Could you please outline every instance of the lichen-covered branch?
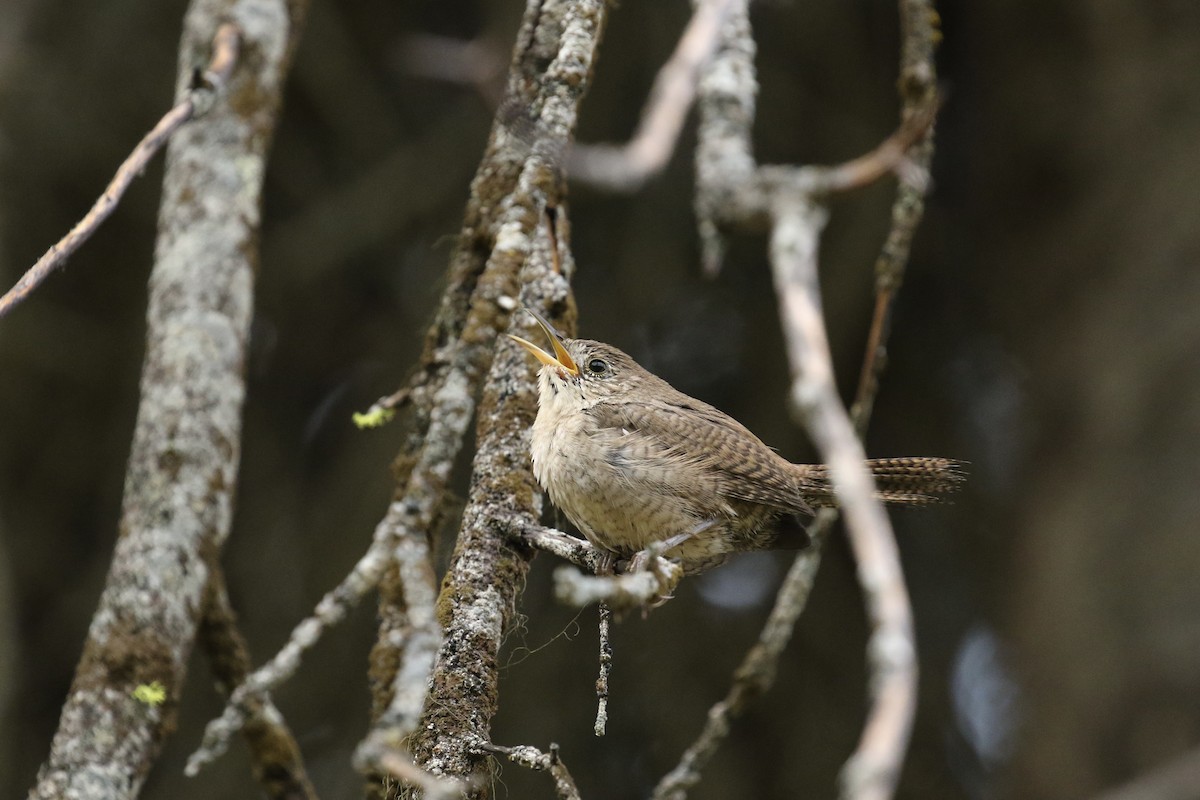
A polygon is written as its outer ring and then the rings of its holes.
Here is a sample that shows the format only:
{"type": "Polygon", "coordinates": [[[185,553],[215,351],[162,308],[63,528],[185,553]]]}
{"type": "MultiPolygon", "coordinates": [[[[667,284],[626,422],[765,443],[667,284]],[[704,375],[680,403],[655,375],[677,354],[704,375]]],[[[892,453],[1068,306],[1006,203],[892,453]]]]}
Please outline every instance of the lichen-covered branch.
{"type": "Polygon", "coordinates": [[[173,724],[208,580],[208,558],[220,549],[229,531],[239,455],[244,366],[251,314],[255,247],[266,153],[278,113],[280,93],[298,25],[299,6],[278,0],[194,0],[185,18],[177,93],[182,100],[191,90],[194,71],[210,62],[209,46],[220,24],[230,21],[241,31],[241,58],[228,83],[227,100],[176,133],[169,145],[147,319],[147,341],[139,408],[126,479],[119,535],[107,580],[49,753],[31,797],[135,797],[173,724]],[[134,689],[157,682],[167,689],[167,701],[160,706],[134,700],[134,689]]]}
{"type": "MultiPolygon", "coordinates": [[[[569,274],[565,214],[558,208],[562,184],[559,160],[574,132],[579,101],[587,85],[606,13],[602,2],[530,2],[514,52],[508,90],[472,188],[463,232],[451,264],[451,285],[460,291],[446,298],[427,343],[426,372],[444,386],[446,376],[461,375],[463,396],[471,403],[475,376],[492,364],[479,406],[473,483],[455,552],[436,607],[444,634],[422,720],[408,746],[418,767],[431,775],[467,779],[483,765],[477,743],[485,740],[496,705],[496,657],[502,632],[512,614],[529,558],[499,519],[537,519],[541,500],[528,468],[526,436],[535,405],[532,375],[519,351],[497,340],[519,300],[560,320],[573,309],[564,273],[569,274]]],[[[381,586],[381,636],[372,657],[377,720],[391,704],[402,656],[393,635],[409,626],[402,582],[398,575],[381,586]]],[[[402,459],[402,499],[440,498],[445,487],[420,483],[419,457],[402,459]]],[[[420,454],[440,440],[443,453],[458,452],[462,430],[435,438],[419,424],[410,441],[411,452],[420,454]]],[[[452,461],[442,460],[447,474],[452,461]]],[[[380,782],[371,791],[384,792],[380,782]]]]}

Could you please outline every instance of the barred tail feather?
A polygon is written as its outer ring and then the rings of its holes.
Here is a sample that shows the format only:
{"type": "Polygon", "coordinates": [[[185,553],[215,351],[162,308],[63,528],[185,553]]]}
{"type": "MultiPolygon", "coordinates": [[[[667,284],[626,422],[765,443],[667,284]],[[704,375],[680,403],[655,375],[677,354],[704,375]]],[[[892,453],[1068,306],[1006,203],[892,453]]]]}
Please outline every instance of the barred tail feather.
{"type": "MultiPolygon", "coordinates": [[[[958,490],[965,479],[964,462],[940,457],[906,457],[902,458],[871,459],[866,462],[874,478],[877,489],[876,496],[888,503],[906,505],[924,505],[942,502],[945,495],[958,490]]],[[[807,476],[806,495],[812,505],[819,507],[833,507],[837,505],[826,465],[810,466],[807,476]]]]}

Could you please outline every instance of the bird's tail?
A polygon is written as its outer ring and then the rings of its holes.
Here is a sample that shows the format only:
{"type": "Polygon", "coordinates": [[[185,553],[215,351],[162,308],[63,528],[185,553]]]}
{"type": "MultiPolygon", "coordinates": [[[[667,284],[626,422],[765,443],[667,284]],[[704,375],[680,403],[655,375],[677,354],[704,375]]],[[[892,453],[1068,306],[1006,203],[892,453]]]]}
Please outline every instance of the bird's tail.
{"type": "MultiPolygon", "coordinates": [[[[947,494],[956,491],[965,479],[964,463],[953,459],[933,457],[907,457],[903,458],[871,459],[866,462],[874,478],[878,497],[885,502],[904,505],[923,505],[941,502],[947,494]]],[[[805,493],[811,504],[818,507],[832,507],[837,506],[827,466],[813,465],[805,476],[807,484],[805,493]]]]}

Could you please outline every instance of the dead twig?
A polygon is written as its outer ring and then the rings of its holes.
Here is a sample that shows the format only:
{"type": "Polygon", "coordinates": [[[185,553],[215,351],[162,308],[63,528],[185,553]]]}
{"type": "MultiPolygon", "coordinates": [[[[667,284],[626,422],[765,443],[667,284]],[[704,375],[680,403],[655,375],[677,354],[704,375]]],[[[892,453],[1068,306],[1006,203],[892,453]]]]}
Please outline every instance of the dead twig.
{"type": "Polygon", "coordinates": [[[222,93],[237,60],[240,43],[240,31],[231,23],[225,23],[218,28],[212,43],[212,58],[207,68],[198,76],[188,94],[160,119],[118,168],[113,178],[89,211],[62,239],[51,247],[0,299],[0,318],[4,317],[35,290],[81,246],[115,210],[129,186],[144,170],[149,161],[161,150],[173,133],[190,120],[204,113],[215,101],[216,96],[222,93]]]}

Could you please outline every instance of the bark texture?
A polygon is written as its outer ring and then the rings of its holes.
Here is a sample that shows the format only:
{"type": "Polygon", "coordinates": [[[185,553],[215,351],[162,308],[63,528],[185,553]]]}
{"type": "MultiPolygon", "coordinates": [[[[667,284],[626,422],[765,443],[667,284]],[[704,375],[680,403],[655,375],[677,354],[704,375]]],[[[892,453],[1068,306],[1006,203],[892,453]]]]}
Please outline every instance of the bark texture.
{"type": "Polygon", "coordinates": [[[127,472],[119,537],[106,583],[49,753],[31,798],[119,798],[136,796],[164,741],[174,728],[178,699],[200,616],[208,577],[207,558],[221,547],[229,532],[239,456],[245,354],[252,311],[256,237],[266,152],[277,113],[285,68],[296,23],[296,9],[281,0],[196,0],[187,13],[179,63],[178,95],[182,98],[209,57],[208,49],[219,23],[232,20],[241,30],[243,56],[224,97],[206,115],[183,128],[169,146],[147,320],[147,342],[138,415],[127,472]],[[157,682],[167,690],[167,702],[155,706],[133,699],[135,688],[157,682]]]}

